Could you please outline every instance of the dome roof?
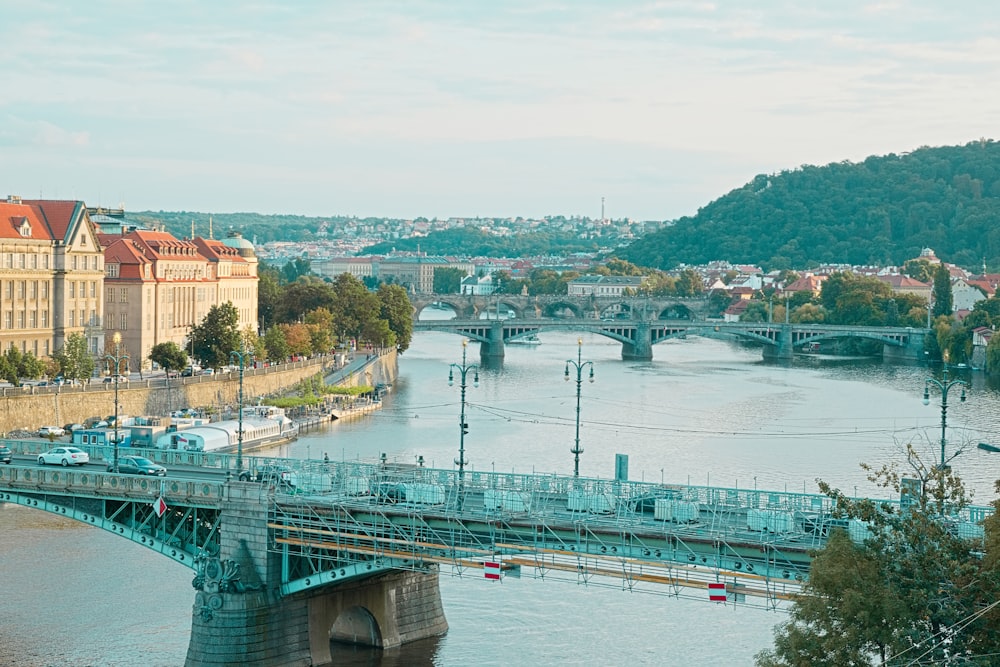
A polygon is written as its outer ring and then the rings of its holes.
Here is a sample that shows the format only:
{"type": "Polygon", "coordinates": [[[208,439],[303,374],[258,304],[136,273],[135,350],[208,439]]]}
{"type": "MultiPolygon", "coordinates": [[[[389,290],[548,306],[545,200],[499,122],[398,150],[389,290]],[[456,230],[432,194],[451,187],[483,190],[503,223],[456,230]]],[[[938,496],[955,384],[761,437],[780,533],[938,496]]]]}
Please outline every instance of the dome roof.
{"type": "Polygon", "coordinates": [[[242,257],[251,257],[255,256],[253,244],[245,238],[238,232],[229,232],[228,236],[222,240],[222,244],[231,248],[236,248],[242,257]]]}

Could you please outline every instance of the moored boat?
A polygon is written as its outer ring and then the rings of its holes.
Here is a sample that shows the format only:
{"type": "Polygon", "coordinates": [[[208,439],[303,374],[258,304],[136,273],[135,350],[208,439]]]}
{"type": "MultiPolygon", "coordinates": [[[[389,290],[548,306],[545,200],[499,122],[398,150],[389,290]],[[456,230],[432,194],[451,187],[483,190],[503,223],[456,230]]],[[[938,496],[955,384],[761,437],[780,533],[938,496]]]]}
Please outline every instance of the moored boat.
{"type": "Polygon", "coordinates": [[[993,452],[1000,452],[1000,446],[985,442],[978,443],[978,448],[986,451],[993,452]]]}
{"type": "Polygon", "coordinates": [[[155,447],[163,449],[177,449],[202,452],[235,450],[240,443],[240,427],[242,426],[242,449],[246,451],[287,442],[297,437],[299,428],[285,413],[283,409],[273,406],[253,406],[243,408],[242,425],[238,418],[199,425],[165,434],[156,439],[155,447]]]}

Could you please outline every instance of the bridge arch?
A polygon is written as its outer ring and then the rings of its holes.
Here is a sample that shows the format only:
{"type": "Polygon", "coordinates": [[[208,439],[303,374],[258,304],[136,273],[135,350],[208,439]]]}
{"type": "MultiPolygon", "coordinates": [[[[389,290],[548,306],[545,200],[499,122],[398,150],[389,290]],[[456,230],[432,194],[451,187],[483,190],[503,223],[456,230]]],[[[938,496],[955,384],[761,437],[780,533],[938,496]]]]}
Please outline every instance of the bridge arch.
{"type": "Polygon", "coordinates": [[[333,643],[377,647],[382,647],[382,632],[375,617],[366,607],[356,605],[342,611],[337,617],[329,631],[329,640],[333,643]]]}

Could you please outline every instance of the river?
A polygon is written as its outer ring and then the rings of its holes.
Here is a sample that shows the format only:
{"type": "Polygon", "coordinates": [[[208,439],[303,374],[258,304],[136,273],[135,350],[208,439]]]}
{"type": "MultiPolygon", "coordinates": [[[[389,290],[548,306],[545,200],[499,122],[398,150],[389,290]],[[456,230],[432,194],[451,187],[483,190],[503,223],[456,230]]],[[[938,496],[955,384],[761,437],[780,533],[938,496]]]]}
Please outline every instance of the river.
{"type": "MultiPolygon", "coordinates": [[[[652,362],[622,362],[618,343],[584,334],[581,359],[594,362],[594,383],[582,375],[580,422],[580,475],[611,477],[617,452],[627,455],[632,480],[815,491],[817,477],[854,494],[885,497],[886,492],[867,481],[859,463],[904,465],[903,444],[913,441],[926,461],[940,456],[940,392],[932,388],[930,407],[921,403],[925,378],[935,370],[870,361],[799,357],[789,365],[764,364],[758,350],[698,337],[657,345],[652,362]]],[[[459,578],[442,571],[441,592],[450,629],[446,636],[387,652],[351,651],[337,658],[340,665],[750,665],[755,653],[771,645],[773,626],[787,618],[783,613],[622,590],[619,580],[600,587],[526,577],[489,583],[474,574],[459,578]]],[[[5,582],[0,617],[0,663],[14,667],[183,665],[194,598],[192,572],[110,534],[20,507],[0,506],[0,562],[5,582]]],[[[468,372],[466,456],[469,470],[572,473],[576,407],[576,371],[564,382],[566,359],[577,359],[577,335],[542,333],[540,346],[509,346],[501,369],[479,369],[479,387],[472,386],[474,371],[468,372]]],[[[452,387],[447,382],[450,364],[461,362],[461,339],[442,333],[419,333],[400,361],[400,375],[377,413],[306,435],[277,453],[301,457],[375,460],[384,452],[390,461],[414,462],[421,455],[430,467],[451,467],[458,454],[459,375],[452,387]]],[[[994,500],[993,481],[1000,477],[1000,456],[975,449],[978,440],[1000,441],[1000,392],[974,373],[965,404],[952,392],[948,412],[948,452],[964,444],[963,454],[952,463],[982,505],[994,500]]],[[[478,362],[478,345],[468,345],[469,364],[478,362]]]]}

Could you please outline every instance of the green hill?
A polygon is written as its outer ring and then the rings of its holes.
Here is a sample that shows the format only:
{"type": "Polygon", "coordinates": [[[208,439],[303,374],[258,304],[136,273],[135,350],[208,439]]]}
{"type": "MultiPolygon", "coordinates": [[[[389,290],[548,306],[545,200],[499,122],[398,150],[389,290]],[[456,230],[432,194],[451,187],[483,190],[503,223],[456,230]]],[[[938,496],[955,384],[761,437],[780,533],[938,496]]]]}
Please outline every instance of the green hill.
{"type": "Polygon", "coordinates": [[[931,247],[941,259],[972,269],[981,269],[984,260],[994,271],[1000,264],[1000,143],[983,140],[956,147],[922,148],[907,154],[870,157],[859,163],[843,162],[821,166],[807,166],[773,175],[762,175],[701,208],[696,215],[682,218],[658,232],[640,238],[619,253],[622,258],[642,266],[669,269],[681,264],[700,264],[715,260],[759,264],[768,269],[805,268],[818,263],[899,264],[918,255],[922,248],[931,247]]]}

